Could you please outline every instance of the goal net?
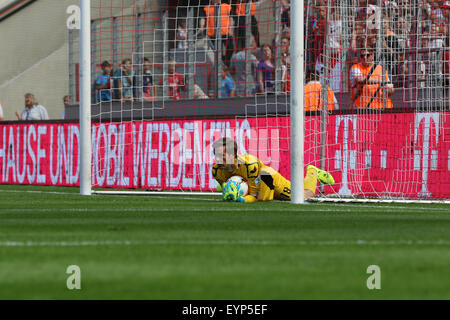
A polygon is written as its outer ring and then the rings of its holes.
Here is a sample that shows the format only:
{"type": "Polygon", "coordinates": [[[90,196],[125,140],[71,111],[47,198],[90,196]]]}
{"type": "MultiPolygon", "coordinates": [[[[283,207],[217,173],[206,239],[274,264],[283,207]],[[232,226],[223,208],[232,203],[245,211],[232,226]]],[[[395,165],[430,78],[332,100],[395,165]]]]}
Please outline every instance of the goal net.
{"type": "MultiPolygon", "coordinates": [[[[90,0],[90,68],[91,158],[90,181],[93,189],[172,191],[215,191],[217,184],[210,172],[214,161],[211,145],[218,137],[229,136],[237,141],[240,154],[252,154],[287,178],[292,177],[291,166],[291,68],[300,57],[290,52],[290,43],[304,41],[303,89],[304,93],[304,169],[310,164],[331,172],[336,182],[334,186],[319,186],[316,199],[447,199],[450,195],[450,120],[448,54],[449,45],[448,2],[428,0],[429,6],[417,0],[382,1],[330,0],[305,0],[303,33],[291,29],[291,0],[252,0],[184,0],[90,0]]],[[[73,87],[82,86],[83,79],[73,87]]]]}
{"type": "Polygon", "coordinates": [[[308,0],[306,8],[306,69],[306,93],[305,108],[311,112],[311,117],[306,116],[305,163],[313,163],[330,171],[338,183],[334,186],[324,188],[325,198],[400,199],[422,200],[429,199],[448,199],[450,195],[450,143],[449,32],[450,2],[409,0],[386,1],[382,0],[308,0]]]}

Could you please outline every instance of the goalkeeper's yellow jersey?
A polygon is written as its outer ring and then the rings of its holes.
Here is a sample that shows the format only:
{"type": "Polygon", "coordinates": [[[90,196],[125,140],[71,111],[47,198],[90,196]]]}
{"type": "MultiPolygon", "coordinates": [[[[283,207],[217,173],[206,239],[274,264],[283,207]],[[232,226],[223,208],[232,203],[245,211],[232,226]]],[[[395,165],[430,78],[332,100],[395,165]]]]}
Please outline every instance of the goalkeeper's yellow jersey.
{"type": "Polygon", "coordinates": [[[236,169],[231,173],[223,169],[218,168],[217,164],[213,165],[212,172],[213,176],[220,185],[225,182],[231,177],[237,175],[243,177],[247,183],[249,188],[248,194],[257,197],[260,188],[261,178],[261,168],[267,167],[257,158],[251,155],[247,154],[248,155],[238,155],[237,159],[238,163],[236,169]]]}
{"type": "Polygon", "coordinates": [[[282,175],[272,168],[263,164],[259,159],[251,155],[238,155],[238,162],[236,170],[230,173],[223,169],[219,169],[217,165],[214,165],[212,169],[212,173],[215,179],[221,184],[227,181],[231,177],[237,175],[243,177],[247,183],[249,188],[248,194],[245,197],[245,202],[268,201],[276,199],[279,200],[290,200],[291,184],[289,180],[285,179],[282,175]]]}

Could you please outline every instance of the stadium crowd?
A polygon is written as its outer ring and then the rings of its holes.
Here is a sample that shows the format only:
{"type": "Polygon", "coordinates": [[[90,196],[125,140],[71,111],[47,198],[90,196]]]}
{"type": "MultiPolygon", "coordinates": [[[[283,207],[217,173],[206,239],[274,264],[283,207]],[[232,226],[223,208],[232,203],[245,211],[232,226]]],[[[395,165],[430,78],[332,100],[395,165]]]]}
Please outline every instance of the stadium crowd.
{"type": "MultiPolygon", "coordinates": [[[[355,6],[344,8],[339,0],[307,0],[305,6],[307,80],[323,83],[328,79],[327,84],[333,92],[351,92],[357,86],[372,85],[375,89],[376,83],[361,83],[369,73],[375,77],[380,77],[379,82],[388,95],[392,94],[393,88],[424,87],[427,77],[439,82],[434,85],[448,87],[450,66],[449,57],[449,29],[450,1],[426,0],[415,1],[411,0],[358,0],[355,6]],[[370,72],[375,65],[381,65],[382,69],[370,72]],[[369,53],[368,62],[361,57],[363,53],[369,53]],[[361,65],[366,65],[369,70],[362,72],[361,65]],[[363,78],[357,77],[358,71],[363,78]]],[[[221,44],[220,62],[224,66],[219,70],[222,77],[219,84],[220,97],[240,97],[252,94],[290,93],[290,0],[280,0],[278,19],[280,26],[271,43],[260,44],[260,30],[257,19],[257,2],[250,0],[211,0],[208,4],[198,10],[197,25],[195,36],[197,41],[205,39],[212,49],[217,45],[214,14],[220,5],[221,19],[219,40],[221,44]],[[251,34],[247,37],[246,14],[247,3],[250,9],[251,34]]],[[[134,73],[128,59],[115,71],[102,65],[103,72],[96,81],[97,101],[116,99],[126,100],[136,97],[134,73]]],[[[169,61],[168,96],[176,101],[185,97],[187,78],[176,72],[175,61],[169,61]]],[[[163,85],[162,78],[157,82],[151,72],[150,62],[146,59],[143,78],[143,99],[151,101],[157,99],[157,87],[163,85]]],[[[176,27],[175,41],[177,49],[188,49],[187,17],[180,13],[176,27]]],[[[204,92],[198,84],[194,84],[194,98],[208,98],[214,96],[209,92],[204,92]]],[[[380,107],[379,102],[373,101],[370,107],[380,107]]],[[[312,89],[317,91],[317,85],[312,85],[312,89]]]]}
{"type": "MultiPolygon", "coordinates": [[[[444,95],[448,95],[450,82],[450,20],[450,1],[434,0],[354,0],[355,5],[344,7],[344,2],[337,0],[305,0],[305,58],[306,62],[305,105],[306,110],[322,109],[322,97],[327,96],[329,110],[340,108],[333,93],[350,92],[352,106],[359,108],[392,108],[390,97],[396,88],[421,88],[428,86],[443,88],[444,95]],[[326,83],[329,93],[323,96],[322,86],[326,83]],[[382,102],[383,93],[387,93],[387,101],[382,102]]],[[[96,103],[114,100],[128,101],[138,99],[149,101],[169,98],[175,100],[186,99],[189,85],[193,86],[193,99],[241,97],[258,94],[290,93],[290,85],[290,0],[271,0],[278,4],[275,21],[279,24],[268,43],[261,43],[261,31],[267,26],[259,26],[257,19],[259,7],[258,0],[210,0],[196,11],[195,36],[196,45],[206,43],[212,51],[220,41],[219,65],[218,89],[214,94],[197,83],[189,84],[187,76],[177,72],[177,63],[172,60],[167,63],[167,83],[163,83],[163,76],[153,74],[151,61],[145,57],[139,76],[130,58],[125,58],[119,66],[114,66],[107,60],[101,62],[101,72],[95,80],[93,86],[96,103]],[[220,5],[220,34],[216,40],[215,14],[220,5]],[[166,85],[168,97],[162,97],[159,89],[166,85]]],[[[19,120],[48,118],[44,107],[39,105],[33,95],[27,93],[24,111],[15,113],[19,120]]],[[[174,35],[175,49],[188,50],[188,23],[186,13],[177,15],[176,30],[174,35]]],[[[69,99],[66,95],[63,99],[67,106],[69,99]]],[[[3,114],[0,103],[0,119],[3,114]]]]}

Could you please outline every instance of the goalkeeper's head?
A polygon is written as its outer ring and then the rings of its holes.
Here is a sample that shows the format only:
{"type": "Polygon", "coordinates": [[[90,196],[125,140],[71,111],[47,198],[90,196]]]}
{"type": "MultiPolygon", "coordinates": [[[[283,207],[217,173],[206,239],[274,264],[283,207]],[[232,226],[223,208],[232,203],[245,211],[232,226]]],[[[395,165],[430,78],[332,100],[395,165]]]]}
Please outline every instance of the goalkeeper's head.
{"type": "Polygon", "coordinates": [[[215,141],[212,146],[213,148],[213,152],[215,156],[215,160],[218,168],[225,169],[231,173],[236,169],[237,163],[237,157],[238,147],[236,141],[233,139],[228,137],[224,137],[215,141]]]}

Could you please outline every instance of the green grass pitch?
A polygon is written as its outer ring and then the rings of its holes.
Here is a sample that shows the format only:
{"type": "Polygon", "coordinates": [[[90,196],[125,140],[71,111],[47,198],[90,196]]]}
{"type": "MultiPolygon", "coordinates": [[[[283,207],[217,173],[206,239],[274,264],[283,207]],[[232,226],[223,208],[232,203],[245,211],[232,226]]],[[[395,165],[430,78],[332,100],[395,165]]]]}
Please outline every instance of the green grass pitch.
{"type": "Polygon", "coordinates": [[[315,203],[298,206],[280,202],[247,204],[225,203],[215,196],[113,196],[109,195],[79,196],[78,189],[16,186],[0,186],[0,299],[450,299],[450,205],[362,204],[333,204],[315,203]],[[381,290],[369,290],[366,285],[368,265],[378,265],[381,270],[381,290]],[[68,265],[78,265],[81,270],[81,290],[67,290],[68,265]]]}

